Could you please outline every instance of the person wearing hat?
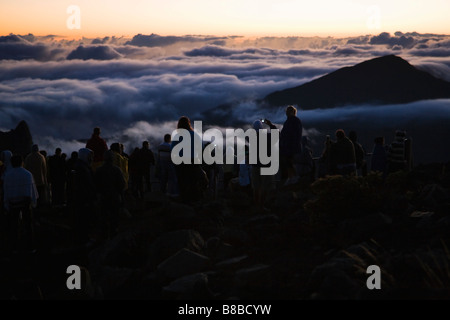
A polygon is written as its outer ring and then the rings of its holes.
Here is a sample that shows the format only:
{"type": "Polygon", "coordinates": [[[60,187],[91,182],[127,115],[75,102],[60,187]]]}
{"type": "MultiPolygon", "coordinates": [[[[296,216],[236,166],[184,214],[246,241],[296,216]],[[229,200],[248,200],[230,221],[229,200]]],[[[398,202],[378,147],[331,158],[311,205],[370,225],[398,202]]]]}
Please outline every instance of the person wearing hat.
{"type": "Polygon", "coordinates": [[[406,131],[397,130],[395,134],[394,141],[390,145],[388,151],[388,172],[390,173],[399,171],[407,169],[406,168],[405,143],[406,137],[406,131]]]}
{"type": "Polygon", "coordinates": [[[284,185],[296,184],[298,181],[298,173],[296,169],[296,164],[301,156],[302,146],[302,131],[303,129],[301,120],[297,116],[297,110],[294,106],[290,105],[286,108],[286,120],[280,133],[280,144],[279,142],[280,150],[281,163],[282,177],[287,175],[287,179],[284,185]]]}

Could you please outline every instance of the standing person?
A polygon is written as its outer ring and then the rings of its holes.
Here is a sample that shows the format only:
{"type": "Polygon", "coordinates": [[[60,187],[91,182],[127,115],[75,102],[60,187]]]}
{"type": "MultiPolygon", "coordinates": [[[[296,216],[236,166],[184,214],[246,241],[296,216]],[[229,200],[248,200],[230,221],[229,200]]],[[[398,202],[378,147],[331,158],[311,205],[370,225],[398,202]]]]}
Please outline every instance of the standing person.
{"type": "Polygon", "coordinates": [[[87,148],[81,148],[78,152],[78,160],[75,166],[74,175],[74,183],[73,187],[74,195],[73,203],[75,211],[75,217],[76,242],[79,244],[85,244],[89,239],[89,232],[96,219],[96,214],[94,206],[96,198],[96,191],[92,167],[93,155],[93,151],[87,148]]]}
{"type": "Polygon", "coordinates": [[[104,164],[95,171],[95,180],[97,189],[100,196],[101,214],[100,224],[107,238],[111,238],[117,234],[119,215],[121,203],[121,199],[125,186],[125,180],[119,167],[115,166],[113,163],[113,151],[110,150],[105,153],[104,158],[104,164]]]}
{"type": "Polygon", "coordinates": [[[313,158],[313,153],[312,149],[308,146],[308,137],[303,135],[302,140],[302,149],[299,161],[297,165],[297,172],[300,179],[310,182],[314,182],[315,172],[315,166],[313,158]]]}
{"type": "MultiPolygon", "coordinates": [[[[205,172],[201,168],[201,164],[195,163],[198,156],[197,152],[201,152],[201,150],[195,150],[196,143],[193,141],[197,139],[198,145],[202,146],[201,138],[192,128],[190,119],[183,115],[179,120],[177,126],[177,130],[186,130],[188,131],[191,144],[191,149],[188,156],[190,163],[182,163],[175,166],[180,196],[183,202],[188,203],[196,202],[202,198],[202,186],[205,182],[206,176],[205,172]]],[[[183,140],[179,135],[178,131],[171,144],[171,150],[172,149],[183,140]]],[[[183,158],[183,150],[180,150],[179,156],[183,158]]]]}
{"type": "Polygon", "coordinates": [[[356,167],[358,174],[358,175],[365,176],[367,175],[367,164],[365,159],[366,153],[365,149],[363,148],[361,144],[357,142],[357,133],[354,131],[350,131],[348,136],[349,138],[352,142],[354,146],[355,152],[356,167]]]}
{"type": "Polygon", "coordinates": [[[65,197],[66,170],[66,163],[62,155],[62,151],[60,148],[56,148],[54,155],[49,158],[48,163],[49,178],[50,180],[52,196],[52,204],[58,206],[63,205],[65,201],[64,197],[65,197]]]}
{"type": "Polygon", "coordinates": [[[3,197],[4,196],[3,189],[3,179],[5,175],[8,171],[12,169],[11,162],[12,152],[8,150],[5,150],[0,153],[0,212],[0,253],[6,247],[9,229],[8,228],[6,217],[3,213],[4,213],[3,197]]]}
{"type": "Polygon", "coordinates": [[[280,133],[280,140],[279,147],[281,160],[282,176],[288,176],[285,185],[294,184],[298,181],[298,174],[295,169],[295,163],[297,162],[301,152],[302,131],[303,129],[301,120],[297,116],[297,110],[294,106],[290,105],[286,108],[286,116],[287,118],[280,133]]]}
{"type": "Polygon", "coordinates": [[[70,158],[66,161],[66,179],[67,183],[66,188],[66,194],[67,204],[71,204],[73,200],[73,183],[74,176],[75,166],[78,160],[78,152],[74,151],[73,151],[70,158]]]}
{"type": "Polygon", "coordinates": [[[129,188],[128,187],[128,182],[129,178],[128,171],[128,159],[127,159],[123,156],[122,156],[120,148],[120,143],[114,143],[110,145],[110,150],[114,152],[113,155],[113,164],[117,166],[121,169],[123,175],[126,182],[126,186],[125,189],[129,188]]]}
{"type": "Polygon", "coordinates": [[[251,166],[249,163],[249,151],[247,147],[245,150],[245,157],[239,165],[239,171],[238,178],[240,190],[246,194],[250,197],[252,196],[251,179],[251,166]]]}
{"type": "Polygon", "coordinates": [[[143,177],[143,181],[144,181],[146,186],[145,190],[147,191],[151,191],[151,166],[156,164],[155,163],[155,158],[153,153],[150,148],[149,143],[147,140],[142,143],[142,147],[140,151],[141,171],[143,177]]]}
{"type": "Polygon", "coordinates": [[[103,159],[104,154],[108,149],[106,142],[103,138],[100,137],[101,131],[99,127],[95,127],[93,130],[93,133],[91,137],[87,142],[85,147],[93,151],[94,156],[92,165],[94,170],[100,166],[102,165],[103,159]]]}
{"type": "Polygon", "coordinates": [[[46,199],[48,185],[47,178],[47,162],[45,157],[39,152],[39,148],[37,144],[32,146],[32,152],[26,157],[25,162],[25,168],[32,173],[36,186],[39,197],[38,204],[38,208],[46,203],[48,199],[46,199]]]}
{"type": "MultiPolygon", "coordinates": [[[[270,166],[270,164],[265,165],[261,163],[260,158],[260,132],[263,128],[263,123],[259,120],[255,120],[253,123],[253,129],[256,130],[256,134],[257,138],[255,142],[257,147],[253,149],[257,150],[257,164],[252,164],[251,173],[251,180],[255,204],[259,212],[270,210],[264,207],[264,202],[270,191],[273,187],[274,183],[274,175],[261,175],[261,168],[270,166]]],[[[269,131],[267,134],[267,155],[271,157],[271,134],[269,131]]],[[[265,123],[269,125],[272,130],[277,128],[269,121],[265,119],[265,123]]],[[[253,148],[250,143],[250,148],[253,148]]]]}
{"type": "Polygon", "coordinates": [[[406,137],[406,131],[397,130],[395,134],[394,141],[390,145],[388,151],[388,172],[391,173],[404,170],[406,169],[407,162],[406,159],[405,143],[406,137]]]}
{"type": "Polygon", "coordinates": [[[229,157],[233,159],[233,163],[225,163],[222,165],[223,171],[223,189],[225,193],[227,192],[230,184],[230,181],[234,178],[237,165],[237,158],[234,153],[234,148],[230,146],[229,145],[226,149],[224,156],[227,160],[229,157]]]}
{"type": "Polygon", "coordinates": [[[12,152],[8,150],[5,150],[0,153],[0,163],[1,161],[0,171],[0,215],[3,208],[3,180],[4,176],[8,171],[12,169],[11,162],[12,152]]]}
{"type": "Polygon", "coordinates": [[[177,185],[176,175],[174,166],[171,157],[171,134],[164,134],[164,140],[158,147],[158,165],[159,171],[161,192],[165,194],[167,193],[174,196],[178,194],[177,185]]]}
{"type": "Polygon", "coordinates": [[[387,172],[387,155],[384,137],[377,137],[374,141],[375,144],[372,152],[371,165],[371,171],[376,172],[381,172],[384,176],[387,172]]]}
{"type": "Polygon", "coordinates": [[[318,162],[317,178],[322,178],[329,174],[332,174],[331,161],[331,150],[332,142],[330,136],[331,135],[326,135],[326,138],[324,144],[324,148],[318,162]]]}
{"type": "Polygon", "coordinates": [[[332,146],[331,151],[331,163],[334,168],[336,173],[342,175],[356,175],[356,161],[355,150],[352,142],[345,134],[344,130],[338,129],[335,133],[337,140],[332,146]]]}
{"type": "Polygon", "coordinates": [[[4,207],[7,213],[7,217],[9,228],[9,238],[12,250],[18,250],[20,245],[25,250],[29,251],[33,250],[32,212],[30,207],[35,207],[37,203],[38,194],[32,173],[23,168],[23,158],[19,155],[15,155],[11,157],[11,163],[12,169],[5,174],[3,183],[4,189],[4,207]],[[22,225],[24,229],[24,243],[19,244],[19,222],[22,218],[22,225]]]}
{"type": "Polygon", "coordinates": [[[128,162],[129,179],[129,183],[131,191],[133,196],[139,199],[143,199],[143,190],[142,175],[140,171],[140,150],[137,146],[130,155],[128,162]]]}

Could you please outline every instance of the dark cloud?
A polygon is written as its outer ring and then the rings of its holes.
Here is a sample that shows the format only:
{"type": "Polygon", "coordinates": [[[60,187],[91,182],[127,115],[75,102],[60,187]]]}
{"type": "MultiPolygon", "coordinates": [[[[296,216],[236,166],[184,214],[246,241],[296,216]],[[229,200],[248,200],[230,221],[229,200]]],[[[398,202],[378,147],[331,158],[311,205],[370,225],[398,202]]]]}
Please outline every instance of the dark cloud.
{"type": "Polygon", "coordinates": [[[415,56],[428,57],[450,57],[450,48],[419,48],[415,50],[410,50],[409,53],[415,56]]]}
{"type": "Polygon", "coordinates": [[[392,37],[389,33],[385,32],[384,32],[376,36],[371,37],[369,43],[373,45],[386,45],[390,47],[399,46],[403,47],[404,48],[410,48],[414,46],[416,42],[416,40],[411,36],[404,36],[404,35],[392,37]]]}
{"type": "Polygon", "coordinates": [[[0,43],[14,43],[27,42],[25,39],[20,36],[14,34],[10,34],[6,36],[0,36],[0,43]]]}
{"type": "Polygon", "coordinates": [[[236,49],[232,49],[218,46],[214,45],[208,45],[203,47],[184,52],[185,55],[190,57],[205,56],[222,57],[226,57],[239,54],[249,54],[254,55],[256,54],[261,55],[276,55],[278,51],[264,48],[260,49],[256,48],[236,49]]]}
{"type": "Polygon", "coordinates": [[[97,38],[93,40],[92,40],[91,44],[95,45],[96,44],[105,44],[109,42],[110,38],[111,37],[105,36],[107,37],[101,38],[103,39],[97,38]]]}
{"type": "Polygon", "coordinates": [[[355,44],[357,45],[366,44],[368,43],[370,38],[367,36],[362,36],[358,37],[352,38],[347,41],[347,44],[355,44]]]}
{"type": "Polygon", "coordinates": [[[156,34],[146,35],[138,34],[133,37],[131,41],[126,42],[127,45],[141,46],[150,47],[163,47],[185,42],[208,42],[208,41],[217,43],[219,41],[223,41],[229,39],[228,37],[214,37],[192,36],[161,36],[156,34]]]}
{"type": "Polygon", "coordinates": [[[117,59],[121,57],[122,55],[112,48],[108,46],[89,46],[85,47],[83,46],[79,46],[67,56],[68,61],[69,60],[77,59],[86,60],[92,59],[97,60],[108,60],[117,59]]]}
{"type": "Polygon", "coordinates": [[[53,48],[45,44],[38,44],[40,43],[33,44],[28,42],[18,41],[10,41],[6,42],[0,42],[0,60],[26,60],[30,59],[34,60],[43,61],[54,60],[61,57],[61,54],[65,52],[65,50],[60,48],[53,48]]]}

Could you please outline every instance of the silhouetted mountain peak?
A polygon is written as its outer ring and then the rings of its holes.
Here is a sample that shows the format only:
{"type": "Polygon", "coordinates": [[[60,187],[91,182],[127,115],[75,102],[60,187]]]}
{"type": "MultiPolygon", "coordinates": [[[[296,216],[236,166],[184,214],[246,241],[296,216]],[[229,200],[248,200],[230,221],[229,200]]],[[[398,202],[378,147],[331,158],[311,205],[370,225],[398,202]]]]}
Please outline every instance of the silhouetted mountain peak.
{"type": "Polygon", "coordinates": [[[289,104],[295,104],[303,109],[328,108],[346,105],[365,104],[388,104],[405,103],[427,99],[450,98],[450,83],[435,77],[423,71],[419,70],[400,57],[393,55],[389,55],[368,60],[351,67],[344,67],[322,77],[300,86],[272,93],[265,97],[263,101],[268,106],[283,106],[289,104]]]}

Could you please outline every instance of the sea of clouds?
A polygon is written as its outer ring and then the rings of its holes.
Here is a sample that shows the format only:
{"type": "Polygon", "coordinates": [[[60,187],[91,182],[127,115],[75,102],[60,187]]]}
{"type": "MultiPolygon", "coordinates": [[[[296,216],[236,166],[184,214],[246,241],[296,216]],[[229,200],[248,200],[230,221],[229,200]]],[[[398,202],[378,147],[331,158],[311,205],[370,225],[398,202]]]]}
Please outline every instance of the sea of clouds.
{"type": "MultiPolygon", "coordinates": [[[[450,36],[399,32],[348,38],[290,37],[271,37],[249,38],[237,36],[222,37],[189,35],[181,36],[137,35],[130,39],[114,37],[92,39],[68,40],[56,36],[12,35],[0,37],[0,128],[7,130],[15,127],[21,119],[29,124],[35,142],[52,152],[58,146],[68,153],[81,147],[90,135],[94,126],[100,126],[109,143],[119,141],[124,143],[128,152],[145,140],[159,143],[165,133],[171,133],[182,114],[196,120],[203,120],[204,127],[218,126],[222,128],[248,124],[259,118],[269,118],[281,125],[284,120],[283,109],[262,110],[253,101],[261,98],[274,91],[296,86],[343,67],[348,66],[376,57],[389,54],[399,55],[415,66],[450,82],[450,36]],[[233,108],[224,113],[222,121],[208,117],[208,110],[214,110],[218,105],[237,102],[233,108]]],[[[357,130],[368,151],[372,148],[374,136],[384,135],[389,143],[396,129],[406,129],[418,148],[426,148],[419,156],[421,161],[450,161],[450,151],[434,153],[435,149],[448,149],[450,110],[450,100],[434,100],[402,105],[374,106],[351,106],[335,109],[303,111],[299,113],[317,156],[322,148],[325,134],[333,134],[334,129],[357,130]]]]}

